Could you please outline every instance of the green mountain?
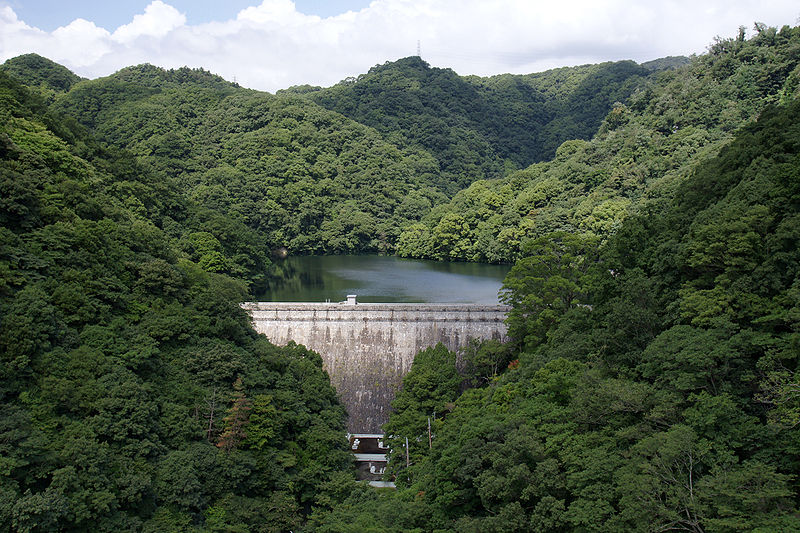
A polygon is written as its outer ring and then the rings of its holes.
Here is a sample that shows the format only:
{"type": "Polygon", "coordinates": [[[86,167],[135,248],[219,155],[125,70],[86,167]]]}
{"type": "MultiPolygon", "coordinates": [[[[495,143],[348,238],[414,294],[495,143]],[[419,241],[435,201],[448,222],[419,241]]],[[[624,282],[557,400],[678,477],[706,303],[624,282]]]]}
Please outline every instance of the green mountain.
{"type": "Polygon", "coordinates": [[[450,69],[432,68],[417,56],[373,67],[367,74],[346,80],[328,89],[299,88],[294,90],[326,108],[374,128],[398,145],[419,147],[431,153],[437,160],[451,193],[478,179],[501,177],[506,170],[521,167],[552,157],[556,147],[567,139],[590,139],[614,102],[624,100],[650,71],[630,61],[558,69],[526,76],[504,75],[489,78],[461,77],[450,69]]]}
{"type": "Polygon", "coordinates": [[[103,139],[134,154],[139,162],[156,173],[175,180],[182,192],[197,203],[244,224],[266,238],[272,247],[286,247],[292,253],[328,253],[391,252],[401,227],[418,220],[434,205],[444,201],[435,160],[426,153],[412,149],[400,149],[382,139],[377,132],[296,96],[275,96],[238,87],[204,71],[185,69],[169,71],[146,65],[124,69],[110,77],[84,82],[57,100],[53,108],[73,116],[103,139]]]}
{"type": "Polygon", "coordinates": [[[242,89],[202,70],[181,69],[168,71],[148,65],[127,68],[109,77],[85,82],[57,98],[54,109],[74,117],[105,140],[136,155],[141,164],[178,181],[186,194],[202,205],[240,221],[265,237],[274,248],[285,247],[292,253],[337,253],[394,252],[399,233],[463,186],[481,177],[503,175],[505,169],[540,159],[563,140],[577,136],[590,137],[613,102],[626,97],[649,70],[627,62],[555,70],[541,75],[462,78],[448,70],[432,69],[415,57],[373,69],[358,81],[324,90],[301,88],[274,95],[242,89]]]}
{"type": "Polygon", "coordinates": [[[589,141],[575,140],[562,143],[552,160],[533,165],[499,180],[479,181],[457,194],[448,205],[437,207],[419,223],[405,229],[398,243],[398,255],[443,260],[511,262],[523,256],[525,243],[555,231],[592,235],[604,238],[614,233],[626,216],[639,211],[649,200],[671,197],[674,188],[691,175],[697,165],[717,154],[721,147],[730,142],[736,130],[757,117],[770,104],[789,101],[797,96],[800,83],[800,58],[797,54],[800,29],[785,27],[781,30],[765,29],[748,41],[741,38],[716,42],[708,54],[693,59],[688,65],[657,73],[641,83],[627,100],[614,106],[606,116],[597,134],[589,141]]]}
{"type": "Polygon", "coordinates": [[[69,69],[36,54],[26,54],[8,60],[1,65],[0,70],[26,85],[30,87],[40,88],[59,93],[68,92],[71,87],[79,82],[81,78],[73,73],[69,69]]]}

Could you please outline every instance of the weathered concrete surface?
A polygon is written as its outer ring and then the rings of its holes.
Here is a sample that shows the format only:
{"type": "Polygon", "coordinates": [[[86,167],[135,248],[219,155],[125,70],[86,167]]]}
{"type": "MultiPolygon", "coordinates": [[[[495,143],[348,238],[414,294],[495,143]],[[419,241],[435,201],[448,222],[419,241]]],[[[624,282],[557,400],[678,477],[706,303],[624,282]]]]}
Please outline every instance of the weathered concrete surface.
{"type": "Polygon", "coordinates": [[[417,352],[441,342],[452,351],[467,345],[470,339],[497,339],[503,341],[506,337],[505,315],[509,308],[505,306],[456,305],[438,304],[371,304],[250,302],[241,305],[251,314],[255,330],[264,334],[275,344],[284,345],[292,340],[320,353],[330,378],[349,414],[348,431],[352,433],[381,433],[381,427],[388,419],[390,405],[417,352]]]}

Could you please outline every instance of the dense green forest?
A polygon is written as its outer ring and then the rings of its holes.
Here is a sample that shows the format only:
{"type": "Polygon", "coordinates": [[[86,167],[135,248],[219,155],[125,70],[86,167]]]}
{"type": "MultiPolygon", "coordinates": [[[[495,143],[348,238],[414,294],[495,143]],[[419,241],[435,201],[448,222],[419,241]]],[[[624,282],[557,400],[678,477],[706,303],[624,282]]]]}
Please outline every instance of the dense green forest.
{"type": "Polygon", "coordinates": [[[523,76],[463,77],[412,58],[385,64],[330,88],[294,87],[275,95],[244,89],[203,70],[133,66],[105,78],[88,81],[37,55],[20,56],[0,66],[0,529],[14,531],[668,531],[800,531],[800,374],[800,28],[756,26],[753,38],[717,39],[703,56],[583,66],[523,76]],[[378,491],[356,482],[343,433],[345,416],[318,355],[300,346],[276,347],[254,332],[239,304],[285,274],[269,254],[283,246],[291,253],[377,252],[446,260],[516,262],[502,289],[511,342],[474,344],[456,354],[439,345],[419,353],[397,396],[388,425],[393,457],[405,456],[406,436],[412,465],[389,463],[397,491],[378,491]],[[433,445],[428,447],[427,417],[433,417],[433,445]]]}
{"type": "Polygon", "coordinates": [[[445,198],[437,183],[436,163],[430,155],[412,150],[403,151],[381,139],[377,132],[297,97],[276,97],[265,93],[238,88],[207,72],[187,69],[167,71],[147,65],[124,69],[111,77],[81,83],[55,101],[54,108],[72,116],[117,147],[124,148],[155,173],[175,180],[187,196],[197,203],[229,218],[243,223],[277,247],[284,246],[294,253],[341,253],[391,251],[400,227],[417,219],[445,198]]]}
{"type": "Polygon", "coordinates": [[[400,256],[464,261],[513,262],[524,255],[524,244],[558,230],[602,237],[615,233],[623,219],[651,199],[672,196],[673,190],[699,163],[715,155],[745,123],[754,120],[767,105],[794,100],[800,89],[799,29],[762,28],[751,40],[745,40],[743,30],[737,39],[718,40],[705,55],[695,58],[688,66],[658,73],[641,82],[629,99],[615,105],[605,118],[596,136],[589,141],[574,140],[561,144],[552,160],[536,164],[498,180],[478,181],[456,195],[448,205],[436,207],[418,223],[407,228],[401,236],[396,250],[400,256]]]}
{"type": "Polygon", "coordinates": [[[362,76],[347,79],[328,89],[303,87],[286,90],[301,93],[323,106],[376,129],[400,146],[416,146],[425,149],[436,158],[448,191],[455,192],[477,179],[502,177],[504,173],[551,157],[561,142],[572,139],[589,139],[597,130],[603,118],[615,102],[624,100],[651,70],[630,61],[558,69],[524,76],[508,74],[489,78],[461,77],[449,69],[432,68],[417,56],[374,67],[362,76]]]}
{"type": "Polygon", "coordinates": [[[345,416],[318,355],[296,345],[279,349],[254,333],[238,303],[246,298],[249,263],[263,270],[261,243],[249,243],[248,229],[233,222],[221,222],[184,200],[173,183],[137,164],[131,155],[103,145],[70,120],[50,112],[43,100],[0,72],[0,296],[0,529],[7,531],[178,531],[202,524],[207,531],[241,530],[242,524],[262,524],[261,531],[283,531],[298,527],[311,504],[324,494],[321,485],[351,465],[343,436],[345,416]],[[245,259],[229,267],[238,278],[218,272],[230,249],[238,250],[245,259]],[[224,247],[208,231],[195,231],[193,223],[231,233],[224,247]]]}
{"type": "MultiPolygon", "coordinates": [[[[6,62],[5,71],[46,94],[54,110],[72,116],[106,142],[134,154],[139,164],[177,184],[190,199],[227,219],[245,224],[275,247],[286,247],[291,254],[394,252],[400,233],[474,180],[500,177],[514,169],[547,158],[563,140],[591,137],[614,102],[625,98],[653,70],[628,62],[559,69],[529,76],[501,76],[489,79],[459,77],[449,70],[431,68],[418,58],[409,58],[377,67],[357,81],[347,81],[326,90],[289,89],[276,95],[244,89],[202,70],[182,69],[168,71],[148,65],[132,66],[103,79],[81,81],[61,66],[29,54],[6,62]]],[[[218,241],[225,237],[210,230],[218,241]]]]}
{"type": "Polygon", "coordinates": [[[355,485],[332,510],[313,515],[318,531],[447,531],[470,532],[546,531],[799,531],[800,459],[798,360],[800,356],[800,100],[764,110],[757,123],[745,127],[718,156],[707,161],[676,189],[674,197],[625,220],[617,232],[603,244],[596,238],[561,232],[531,242],[505,281],[504,297],[513,307],[507,322],[515,341],[505,348],[493,342],[465,351],[459,373],[456,355],[441,346],[419,353],[405,379],[386,430],[395,436],[393,471],[399,490],[380,493],[355,485]],[[427,417],[435,414],[433,446],[428,450],[427,417]],[[412,466],[406,470],[403,437],[410,437],[412,466]]]}

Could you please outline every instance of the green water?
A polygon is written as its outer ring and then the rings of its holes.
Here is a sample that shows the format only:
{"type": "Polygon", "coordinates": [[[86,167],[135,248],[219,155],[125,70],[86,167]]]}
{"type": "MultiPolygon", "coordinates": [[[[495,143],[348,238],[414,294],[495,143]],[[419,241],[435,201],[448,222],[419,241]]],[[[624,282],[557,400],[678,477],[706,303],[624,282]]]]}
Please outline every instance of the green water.
{"type": "Polygon", "coordinates": [[[391,303],[459,303],[493,305],[498,303],[498,294],[505,276],[510,269],[510,265],[492,265],[473,263],[451,263],[404,259],[382,256],[298,256],[276,261],[276,267],[283,271],[286,280],[257,298],[262,301],[331,302],[343,301],[348,294],[357,294],[359,302],[368,303],[384,302],[391,303]]]}

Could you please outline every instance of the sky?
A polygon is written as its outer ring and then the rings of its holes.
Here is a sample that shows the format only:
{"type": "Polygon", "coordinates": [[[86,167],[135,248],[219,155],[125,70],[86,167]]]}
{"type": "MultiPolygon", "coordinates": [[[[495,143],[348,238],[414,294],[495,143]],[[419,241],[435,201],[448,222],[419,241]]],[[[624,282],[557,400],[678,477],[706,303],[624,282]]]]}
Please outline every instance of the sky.
{"type": "Polygon", "coordinates": [[[417,54],[433,66],[451,68],[461,75],[523,74],[564,66],[627,59],[643,62],[665,56],[703,54],[716,36],[733,37],[741,25],[751,30],[755,21],[778,27],[800,24],[800,4],[795,0],[661,0],[657,2],[616,0],[299,0],[0,0],[0,61],[33,51],[66,66],[79,75],[90,78],[109,75],[126,66],[148,62],[165,68],[200,67],[251,88],[272,92],[298,84],[329,86],[345,78],[366,72],[374,65],[417,54]]]}

